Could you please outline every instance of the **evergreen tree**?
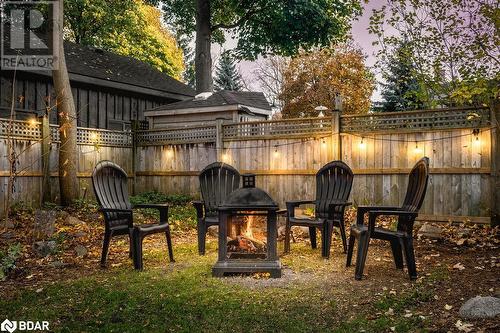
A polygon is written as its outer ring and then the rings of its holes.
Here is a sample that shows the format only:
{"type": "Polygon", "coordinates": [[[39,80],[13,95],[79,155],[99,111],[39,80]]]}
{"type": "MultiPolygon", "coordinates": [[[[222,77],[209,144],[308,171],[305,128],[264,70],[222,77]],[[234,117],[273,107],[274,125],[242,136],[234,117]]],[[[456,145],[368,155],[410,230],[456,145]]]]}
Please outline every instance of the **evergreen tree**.
{"type": "Polygon", "coordinates": [[[242,79],[239,73],[236,68],[235,60],[232,58],[228,52],[224,52],[221,57],[216,68],[216,76],[214,80],[214,87],[216,91],[225,90],[238,91],[242,89],[242,79]]]}
{"type": "Polygon", "coordinates": [[[383,76],[385,83],[382,84],[382,93],[383,101],[381,106],[381,110],[387,112],[402,111],[406,110],[424,108],[423,102],[419,100],[418,94],[420,86],[416,78],[413,74],[414,67],[409,56],[411,49],[407,43],[403,42],[396,51],[394,55],[386,63],[385,70],[383,76]]]}

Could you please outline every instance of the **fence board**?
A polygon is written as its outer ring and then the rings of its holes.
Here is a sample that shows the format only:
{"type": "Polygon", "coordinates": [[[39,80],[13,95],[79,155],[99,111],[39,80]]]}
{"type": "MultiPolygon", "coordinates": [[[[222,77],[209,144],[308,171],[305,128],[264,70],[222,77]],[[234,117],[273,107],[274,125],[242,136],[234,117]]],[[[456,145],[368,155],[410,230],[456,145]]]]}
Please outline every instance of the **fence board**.
{"type": "MultiPolygon", "coordinates": [[[[341,117],[348,123],[341,123],[341,157],[350,166],[356,175],[351,198],[356,204],[374,204],[397,205],[404,198],[409,170],[418,158],[425,155],[430,158],[431,174],[429,186],[422,213],[437,216],[488,216],[490,209],[491,186],[491,137],[489,129],[484,123],[486,115],[479,111],[466,109],[453,116],[447,111],[430,112],[430,118],[435,119],[440,115],[442,121],[430,127],[428,119],[420,113],[406,113],[357,117],[341,117]],[[416,132],[407,126],[402,128],[400,122],[411,118],[416,123],[425,125],[416,132]],[[476,144],[472,128],[478,124],[482,126],[479,134],[480,144],[476,144]],[[479,113],[481,121],[471,122],[465,119],[472,113],[479,113]],[[357,126],[364,122],[370,131],[357,126]],[[387,131],[388,126],[400,126],[395,130],[387,131]],[[359,148],[362,139],[365,147],[359,148]],[[414,151],[417,144],[420,152],[414,151]],[[454,128],[461,124],[462,128],[454,128]]],[[[135,192],[156,190],[168,193],[184,193],[198,196],[197,174],[208,164],[217,160],[216,129],[213,125],[169,130],[138,131],[136,137],[136,158],[132,158],[132,133],[82,128],[78,128],[78,172],[82,189],[88,197],[92,195],[90,177],[94,164],[103,159],[109,159],[123,166],[128,173],[134,170],[132,163],[136,160],[135,192]]],[[[334,150],[330,118],[246,123],[223,125],[224,162],[230,163],[242,172],[257,173],[257,185],[270,193],[281,206],[289,199],[313,199],[315,192],[314,173],[332,158],[334,150]]],[[[41,199],[40,128],[23,122],[14,122],[15,148],[17,152],[27,149],[20,159],[20,168],[26,168],[25,172],[17,178],[14,199],[35,204],[41,199]]],[[[58,132],[56,127],[52,127],[53,141],[50,162],[52,192],[57,200],[57,168],[58,132]]],[[[0,194],[5,197],[9,163],[3,157],[0,161],[0,194]]],[[[6,122],[0,120],[0,155],[6,156],[6,122]]],[[[115,101],[103,93],[88,96],[109,109],[115,101]]],[[[126,100],[116,101],[116,108],[133,108],[144,101],[126,100]]],[[[100,127],[108,119],[99,118],[100,127]]],[[[5,208],[2,200],[0,212],[5,208]]]]}

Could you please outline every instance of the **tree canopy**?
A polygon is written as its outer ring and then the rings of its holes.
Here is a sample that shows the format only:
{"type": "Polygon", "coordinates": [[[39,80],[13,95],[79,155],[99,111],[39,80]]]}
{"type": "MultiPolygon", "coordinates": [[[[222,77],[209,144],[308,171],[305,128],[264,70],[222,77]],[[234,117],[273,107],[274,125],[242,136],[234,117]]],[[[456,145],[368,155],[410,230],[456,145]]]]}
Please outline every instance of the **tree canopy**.
{"type": "Polygon", "coordinates": [[[314,108],[321,105],[325,106],[330,109],[334,108],[335,97],[340,94],[343,99],[344,113],[367,113],[370,106],[370,98],[374,88],[374,78],[364,65],[364,57],[360,50],[345,44],[334,47],[321,49],[309,53],[303,52],[297,57],[292,59],[284,72],[282,92],[279,97],[283,102],[282,117],[318,116],[314,108]]]}
{"type": "Polygon", "coordinates": [[[418,80],[415,76],[413,70],[413,65],[410,60],[408,52],[412,52],[408,47],[407,43],[403,41],[401,45],[395,50],[394,54],[389,55],[390,59],[387,63],[386,67],[382,74],[384,81],[382,84],[382,90],[381,94],[383,98],[382,107],[382,111],[386,111],[390,112],[394,111],[415,110],[424,107],[424,102],[420,100],[420,88],[418,80]]]}
{"type": "Polygon", "coordinates": [[[140,0],[65,0],[65,18],[66,38],[80,44],[97,47],[123,55],[132,57],[150,64],[159,70],[179,79],[184,69],[182,52],[171,33],[164,28],[161,23],[161,12],[156,8],[140,0]]]}
{"type": "Polygon", "coordinates": [[[411,75],[418,81],[417,99],[423,102],[425,107],[448,106],[468,104],[483,104],[498,96],[498,85],[500,77],[500,42],[498,14],[498,0],[387,0],[385,6],[373,12],[369,31],[379,39],[374,43],[380,46],[378,54],[378,68],[384,71],[390,70],[395,57],[411,66],[411,75]],[[399,49],[403,42],[407,51],[398,55],[399,49]]]}
{"type": "Polygon", "coordinates": [[[232,53],[240,59],[255,60],[259,54],[272,54],[289,56],[297,54],[299,50],[303,49],[307,50],[314,46],[325,46],[345,37],[350,25],[350,20],[360,12],[359,0],[296,0],[292,1],[278,0],[258,0],[250,1],[228,0],[198,0],[194,1],[176,0],[162,0],[166,22],[176,30],[191,37],[196,31],[196,56],[197,90],[201,91],[212,90],[210,42],[223,43],[227,35],[237,39],[237,45],[232,53]]]}
{"type": "Polygon", "coordinates": [[[227,90],[238,91],[242,89],[242,80],[241,76],[237,70],[235,60],[231,58],[229,52],[223,52],[216,67],[216,75],[214,80],[215,86],[215,90],[227,90]]]}

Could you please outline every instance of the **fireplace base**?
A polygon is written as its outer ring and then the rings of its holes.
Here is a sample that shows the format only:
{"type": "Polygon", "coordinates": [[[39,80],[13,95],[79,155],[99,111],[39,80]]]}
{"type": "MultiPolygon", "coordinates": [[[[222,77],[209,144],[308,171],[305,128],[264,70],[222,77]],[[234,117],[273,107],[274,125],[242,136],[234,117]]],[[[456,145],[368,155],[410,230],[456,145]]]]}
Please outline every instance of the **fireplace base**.
{"type": "Polygon", "coordinates": [[[252,260],[232,260],[228,260],[222,261],[217,262],[212,269],[212,275],[215,277],[223,277],[225,273],[269,273],[271,278],[280,278],[282,275],[282,268],[280,260],[273,261],[265,260],[260,261],[252,260]]]}

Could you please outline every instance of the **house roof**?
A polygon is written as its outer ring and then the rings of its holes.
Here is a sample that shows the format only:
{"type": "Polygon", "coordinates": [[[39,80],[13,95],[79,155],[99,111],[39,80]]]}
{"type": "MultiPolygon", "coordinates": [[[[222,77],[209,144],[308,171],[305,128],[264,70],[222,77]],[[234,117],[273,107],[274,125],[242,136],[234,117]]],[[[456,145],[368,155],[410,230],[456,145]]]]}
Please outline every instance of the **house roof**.
{"type": "Polygon", "coordinates": [[[271,107],[267,100],[262,92],[231,91],[224,90],[214,93],[206,99],[198,99],[194,98],[165,105],[160,106],[148,111],[178,110],[195,108],[212,107],[231,105],[241,105],[264,110],[271,111],[271,107]]]}
{"type": "MultiPolygon", "coordinates": [[[[153,95],[172,98],[180,100],[188,99],[196,94],[194,89],[164,73],[161,72],[149,64],[133,58],[120,55],[100,49],[77,44],[64,40],[65,55],[69,75],[71,81],[81,82],[90,84],[131,91],[138,93],[153,95]]],[[[33,73],[45,76],[52,76],[51,71],[43,70],[22,70],[25,72],[33,73]]],[[[9,34],[5,34],[5,41],[9,38],[9,34]]]]}
{"type": "Polygon", "coordinates": [[[68,72],[101,79],[109,81],[122,83],[188,96],[195,96],[195,91],[185,84],[156,69],[149,64],[130,57],[124,56],[94,48],[82,46],[71,42],[65,42],[65,52],[68,72]]]}

